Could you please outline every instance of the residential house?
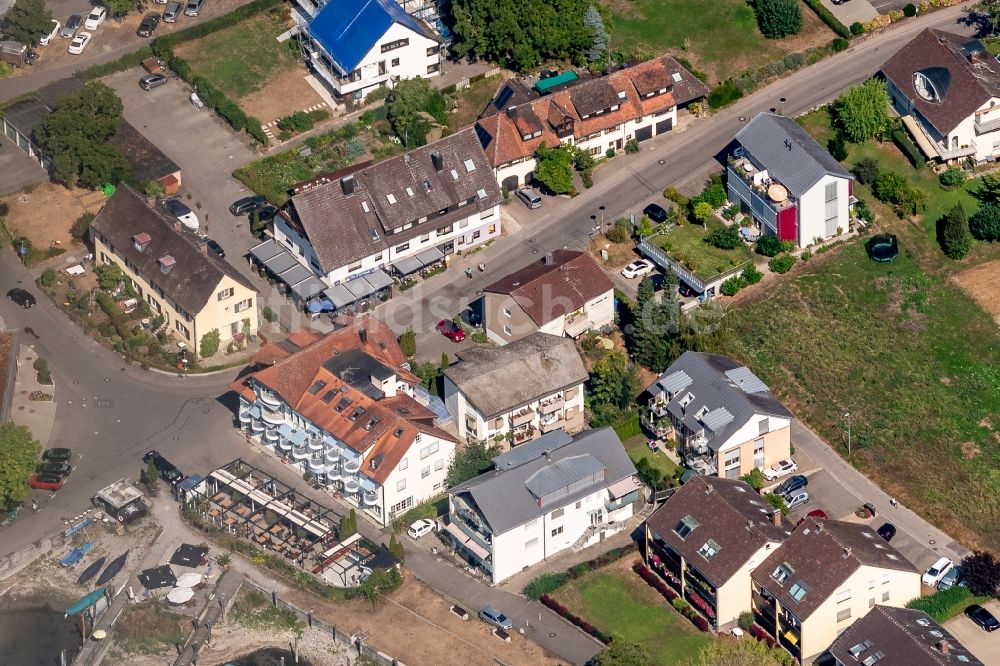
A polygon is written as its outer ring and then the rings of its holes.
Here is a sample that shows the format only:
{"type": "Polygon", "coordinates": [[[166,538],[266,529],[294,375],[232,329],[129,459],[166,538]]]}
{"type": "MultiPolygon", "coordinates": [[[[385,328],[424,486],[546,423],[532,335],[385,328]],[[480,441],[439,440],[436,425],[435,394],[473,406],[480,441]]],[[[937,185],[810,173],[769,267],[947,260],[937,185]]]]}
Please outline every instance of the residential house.
{"type": "Polygon", "coordinates": [[[596,330],[614,323],[614,283],[588,253],[574,250],[560,249],[546,255],[541,259],[509,274],[483,289],[483,320],[486,333],[490,340],[502,345],[538,331],[555,335],[577,338],[587,331],[596,330]]]}
{"type": "Polygon", "coordinates": [[[881,74],[886,80],[889,95],[905,126],[928,159],[949,162],[970,157],[977,161],[993,160],[1000,156],[1000,65],[978,39],[930,28],[920,33],[882,65],[881,74]]]}
{"type": "Polygon", "coordinates": [[[843,631],[868,614],[877,604],[901,607],[921,594],[920,573],[893,547],[879,536],[867,525],[841,521],[806,518],[780,547],[772,552],[751,574],[753,587],[752,602],[757,622],[795,657],[806,663],[828,648],[843,631]]]}
{"type": "Polygon", "coordinates": [[[347,326],[310,343],[311,334],[300,332],[284,351],[270,350],[257,363],[273,363],[244,375],[231,386],[240,397],[238,418],[241,430],[270,451],[326,487],[339,491],[341,497],[383,526],[417,504],[442,492],[447,470],[454,455],[456,438],[435,426],[435,412],[417,400],[419,379],[410,372],[393,333],[385,324],[372,317],[360,317],[347,326]]]}
{"type": "Polygon", "coordinates": [[[674,440],[686,465],[703,474],[736,479],[755,469],[764,469],[790,456],[790,427],[793,416],[769,391],[768,387],[748,368],[727,357],[686,351],[645,391],[649,398],[641,416],[641,424],[657,437],[674,440]]]}
{"type": "Polygon", "coordinates": [[[472,248],[500,235],[502,196],[472,128],[464,129],[436,142],[374,164],[359,165],[296,185],[289,204],[274,220],[272,237],[249,251],[255,261],[288,286],[293,294],[303,301],[321,293],[339,309],[388,289],[393,281],[389,274],[402,278],[443,260],[449,254],[472,248]]]}
{"type": "Polygon", "coordinates": [[[256,333],[258,321],[256,291],[251,283],[230,265],[209,252],[204,239],[184,230],[176,219],[153,205],[145,197],[126,185],[120,185],[95,218],[90,226],[97,265],[115,263],[121,268],[138,299],[145,301],[155,317],[163,317],[163,329],[179,341],[177,345],[198,355],[202,337],[213,330],[218,330],[223,350],[230,342],[242,343],[256,333]]]}
{"type": "Polygon", "coordinates": [[[949,632],[922,611],[881,605],[876,605],[873,609],[838,636],[831,646],[815,663],[821,666],[891,666],[897,664],[909,666],[986,666],[977,658],[949,632]]]}
{"type": "Polygon", "coordinates": [[[690,601],[719,629],[734,624],[751,605],[751,572],[784,541],[791,527],[783,524],[780,511],[768,504],[759,493],[743,481],[695,475],[645,521],[645,554],[646,565],[657,572],[684,598],[690,601]]]}
{"type": "Polygon", "coordinates": [[[535,152],[543,142],[550,148],[561,144],[577,146],[595,156],[602,156],[608,151],[620,151],[630,139],[642,142],[670,131],[677,123],[677,109],[708,94],[709,88],[669,55],[615,70],[608,74],[585,79],[579,78],[544,95],[538,95],[516,80],[507,80],[476,123],[476,130],[498,181],[510,192],[523,183],[529,183],[536,167],[535,152]]]}
{"type": "Polygon", "coordinates": [[[501,347],[478,346],[456,353],[460,361],[444,370],[444,399],[448,412],[454,419],[460,437],[467,440],[496,441],[507,439],[514,447],[545,433],[558,429],[574,432],[584,428],[584,384],[588,379],[587,371],[573,341],[569,338],[537,332],[501,347]]]}
{"type": "Polygon", "coordinates": [[[399,80],[436,76],[440,71],[441,40],[428,24],[405,10],[393,0],[295,0],[299,11],[306,16],[306,26],[300,33],[300,47],[309,66],[337,97],[360,100],[379,88],[391,87],[399,80]]]}
{"type": "Polygon", "coordinates": [[[727,169],[728,198],[758,225],[760,233],[771,234],[802,248],[845,232],[849,227],[854,177],[801,127],[793,119],[771,113],[759,113],[735,137],[736,146],[729,159],[727,169]]]}
{"type": "Polygon", "coordinates": [[[573,439],[561,430],[553,431],[530,443],[494,458],[494,469],[449,489],[449,523],[446,530],[457,550],[473,565],[482,569],[491,582],[495,584],[567,549],[578,550],[598,542],[622,529],[640,495],[635,476],[636,471],[620,440],[611,428],[585,432],[573,439]]]}

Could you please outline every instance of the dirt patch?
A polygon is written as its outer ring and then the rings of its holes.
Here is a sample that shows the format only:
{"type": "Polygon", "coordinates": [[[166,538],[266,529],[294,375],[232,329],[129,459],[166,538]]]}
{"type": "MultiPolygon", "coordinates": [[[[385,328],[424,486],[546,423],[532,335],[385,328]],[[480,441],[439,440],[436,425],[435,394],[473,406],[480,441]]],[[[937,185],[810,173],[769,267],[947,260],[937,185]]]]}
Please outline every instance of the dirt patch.
{"type": "Polygon", "coordinates": [[[976,424],[981,427],[989,429],[993,428],[992,422],[987,418],[983,418],[976,424]]]}
{"type": "Polygon", "coordinates": [[[991,315],[996,323],[1000,326],[1000,291],[996,287],[997,280],[1000,275],[1000,260],[995,260],[954,274],[952,278],[957,285],[991,315]]]}
{"type": "Polygon", "coordinates": [[[966,459],[973,459],[981,455],[981,450],[977,443],[973,442],[965,442],[961,444],[961,450],[966,459]]]}
{"type": "Polygon", "coordinates": [[[589,249],[591,253],[601,266],[608,269],[619,269],[629,263],[636,260],[639,256],[635,250],[635,244],[631,241],[623,243],[614,243],[607,239],[605,236],[601,235],[592,240],[589,245],[589,249]],[[608,261],[602,260],[601,251],[605,249],[608,251],[608,261]]]}
{"type": "Polygon", "coordinates": [[[106,198],[102,193],[81,189],[69,189],[53,183],[44,183],[27,192],[13,194],[1,199],[10,208],[6,220],[9,230],[15,237],[26,236],[35,248],[45,249],[51,246],[61,246],[68,249],[75,244],[70,234],[70,229],[74,221],[87,211],[97,213],[106,198]]]}
{"type": "Polygon", "coordinates": [[[945,385],[946,386],[950,386],[953,380],[949,377],[941,377],[940,380],[941,384],[945,385]]]}
{"type": "Polygon", "coordinates": [[[298,68],[291,71],[283,72],[281,76],[271,77],[266,87],[243,97],[238,100],[239,105],[248,115],[256,117],[264,124],[319,104],[324,104],[324,109],[331,112],[317,92],[311,87],[304,77],[309,73],[303,68],[298,68]]]}

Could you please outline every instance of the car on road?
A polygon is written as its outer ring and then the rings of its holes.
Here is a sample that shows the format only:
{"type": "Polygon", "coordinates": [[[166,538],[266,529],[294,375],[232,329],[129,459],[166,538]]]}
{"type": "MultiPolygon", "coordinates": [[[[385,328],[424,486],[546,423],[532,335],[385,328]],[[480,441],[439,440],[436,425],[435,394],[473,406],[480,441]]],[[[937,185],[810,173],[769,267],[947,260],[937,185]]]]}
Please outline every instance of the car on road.
{"type": "Polygon", "coordinates": [[[61,477],[65,477],[70,475],[73,469],[70,464],[61,462],[43,462],[37,466],[36,473],[42,475],[49,475],[61,477]]]}
{"type": "Polygon", "coordinates": [[[141,37],[151,37],[157,26],[160,21],[160,15],[156,13],[147,13],[144,17],[137,29],[137,35],[141,37]]]}
{"type": "Polygon", "coordinates": [[[72,457],[72,451],[68,448],[53,448],[45,451],[42,455],[42,460],[45,462],[68,462],[72,457]]]}
{"type": "Polygon", "coordinates": [[[808,492],[804,490],[801,490],[786,497],[787,508],[790,510],[806,504],[811,500],[808,492]]]}
{"type": "Polygon", "coordinates": [[[678,288],[678,292],[680,296],[685,297],[692,297],[696,295],[695,290],[683,282],[679,282],[678,288]]]}
{"type": "Polygon", "coordinates": [[[175,23],[183,8],[183,4],[176,0],[174,0],[167,3],[162,16],[165,23],[175,23]]]}
{"type": "Polygon", "coordinates": [[[13,288],[7,292],[8,299],[24,308],[30,308],[36,305],[36,298],[29,292],[22,288],[13,288]]]}
{"type": "Polygon", "coordinates": [[[193,211],[177,198],[169,198],[163,201],[163,206],[183,224],[186,228],[197,230],[199,226],[199,221],[196,215],[193,211]]]}
{"type": "Polygon", "coordinates": [[[77,14],[69,16],[60,33],[61,37],[66,38],[73,38],[83,21],[82,15],[77,14]]]}
{"type": "Polygon", "coordinates": [[[960,566],[954,566],[946,573],[937,586],[938,590],[946,590],[961,584],[962,571],[960,566]]]}
{"type": "Polygon", "coordinates": [[[532,188],[521,188],[515,191],[516,197],[524,203],[524,205],[530,209],[535,209],[542,206],[542,200],[540,194],[532,188]]]}
{"type": "Polygon", "coordinates": [[[148,463],[152,462],[154,466],[158,471],[164,480],[172,484],[181,480],[185,477],[179,469],[155,450],[149,450],[143,457],[143,462],[148,463]]]}
{"type": "Polygon", "coordinates": [[[437,527],[437,523],[433,520],[429,519],[419,519],[410,525],[407,531],[408,535],[414,539],[418,539],[423,536],[431,532],[436,531],[437,527]]]}
{"type": "Polygon", "coordinates": [[[79,32],[73,39],[68,48],[68,53],[75,55],[81,55],[88,44],[89,44],[92,38],[91,34],[87,32],[79,32]]]}
{"type": "Polygon", "coordinates": [[[102,6],[95,6],[90,13],[84,23],[84,28],[87,30],[95,30],[105,21],[107,14],[107,10],[102,6]]]}
{"type": "Polygon", "coordinates": [[[39,45],[46,46],[59,34],[62,24],[58,20],[52,19],[53,28],[50,33],[42,36],[39,40],[39,45]]]}
{"type": "Polygon", "coordinates": [[[774,493],[785,497],[787,501],[789,495],[801,489],[805,488],[808,484],[808,480],[806,476],[802,475],[796,475],[787,479],[774,489],[774,493]]]}
{"type": "Polygon", "coordinates": [[[769,481],[774,481],[793,472],[798,470],[797,464],[790,458],[779,461],[763,471],[764,478],[769,481]]]}
{"type": "Polygon", "coordinates": [[[168,78],[164,74],[158,73],[154,73],[141,77],[139,80],[139,84],[142,89],[147,91],[160,86],[164,85],[168,82],[168,78]]]}
{"type": "Polygon", "coordinates": [[[664,223],[667,218],[667,211],[659,205],[654,203],[651,203],[643,209],[643,214],[655,223],[660,224],[664,223]]]}
{"type": "Polygon", "coordinates": [[[206,243],[209,249],[220,258],[225,258],[225,251],[215,240],[209,239],[206,243]]]}
{"type": "Polygon", "coordinates": [[[46,474],[34,474],[29,481],[29,486],[36,489],[58,491],[63,487],[63,478],[59,476],[46,474]]]}
{"type": "Polygon", "coordinates": [[[880,527],[876,531],[877,534],[887,542],[890,542],[895,535],[897,531],[896,527],[890,523],[886,522],[880,527]]]}
{"type": "Polygon", "coordinates": [[[436,327],[437,331],[449,339],[456,343],[464,341],[466,337],[465,331],[452,320],[443,319],[439,321],[436,327]]]}
{"type": "Polygon", "coordinates": [[[946,557],[941,557],[922,575],[922,582],[929,587],[935,587],[949,570],[954,566],[953,561],[946,557]]]}
{"type": "Polygon", "coordinates": [[[239,199],[231,204],[229,208],[232,215],[237,216],[247,215],[260,208],[268,204],[266,197],[259,195],[255,195],[239,199]]]}
{"type": "Polygon", "coordinates": [[[189,0],[185,8],[184,13],[186,16],[193,17],[197,17],[203,5],[204,0],[189,0]]]}
{"type": "Polygon", "coordinates": [[[655,271],[655,266],[652,261],[645,259],[640,259],[630,263],[621,270],[621,275],[628,279],[632,279],[644,276],[655,271]]]}
{"type": "Polygon", "coordinates": [[[495,627],[506,631],[513,628],[513,622],[503,613],[494,607],[488,606],[479,611],[479,616],[481,620],[495,627]]]}
{"type": "Polygon", "coordinates": [[[978,604],[973,604],[965,609],[965,615],[977,625],[987,632],[993,632],[1000,628],[1000,622],[989,610],[978,604]]]}

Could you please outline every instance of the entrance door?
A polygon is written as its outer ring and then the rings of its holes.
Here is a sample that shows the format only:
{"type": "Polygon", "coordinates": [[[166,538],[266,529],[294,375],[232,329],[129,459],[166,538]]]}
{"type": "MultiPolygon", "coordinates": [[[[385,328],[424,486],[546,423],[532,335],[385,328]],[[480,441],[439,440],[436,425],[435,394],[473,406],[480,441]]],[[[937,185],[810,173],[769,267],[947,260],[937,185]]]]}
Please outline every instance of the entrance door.
{"type": "Polygon", "coordinates": [[[590,519],[591,525],[596,525],[603,524],[604,520],[604,514],[603,510],[599,510],[591,514],[590,519]]]}

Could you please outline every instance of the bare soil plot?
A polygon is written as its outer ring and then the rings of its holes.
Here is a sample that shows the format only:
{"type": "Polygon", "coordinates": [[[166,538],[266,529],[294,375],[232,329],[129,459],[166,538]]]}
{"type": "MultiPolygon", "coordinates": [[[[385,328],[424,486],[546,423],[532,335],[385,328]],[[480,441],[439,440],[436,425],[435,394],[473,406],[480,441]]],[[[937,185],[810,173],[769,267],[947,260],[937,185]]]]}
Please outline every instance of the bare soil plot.
{"type": "MultiPolygon", "coordinates": [[[[69,232],[73,222],[89,209],[93,212],[100,209],[92,205],[94,193],[84,189],[69,190],[61,185],[50,183],[44,183],[27,192],[16,193],[3,198],[9,209],[6,221],[9,230],[15,237],[24,236],[30,239],[34,247],[43,249],[56,245],[68,248],[75,244],[69,232]]],[[[99,200],[105,199],[102,193],[99,200]]]]}
{"type": "Polygon", "coordinates": [[[995,322],[1000,325],[1000,282],[1000,260],[995,260],[954,274],[952,278],[958,286],[992,316],[995,322]]]}
{"type": "Polygon", "coordinates": [[[303,66],[283,72],[282,76],[272,77],[265,88],[246,95],[238,100],[240,107],[249,115],[256,117],[264,124],[321,103],[324,101],[305,79],[308,72],[303,66]]]}

